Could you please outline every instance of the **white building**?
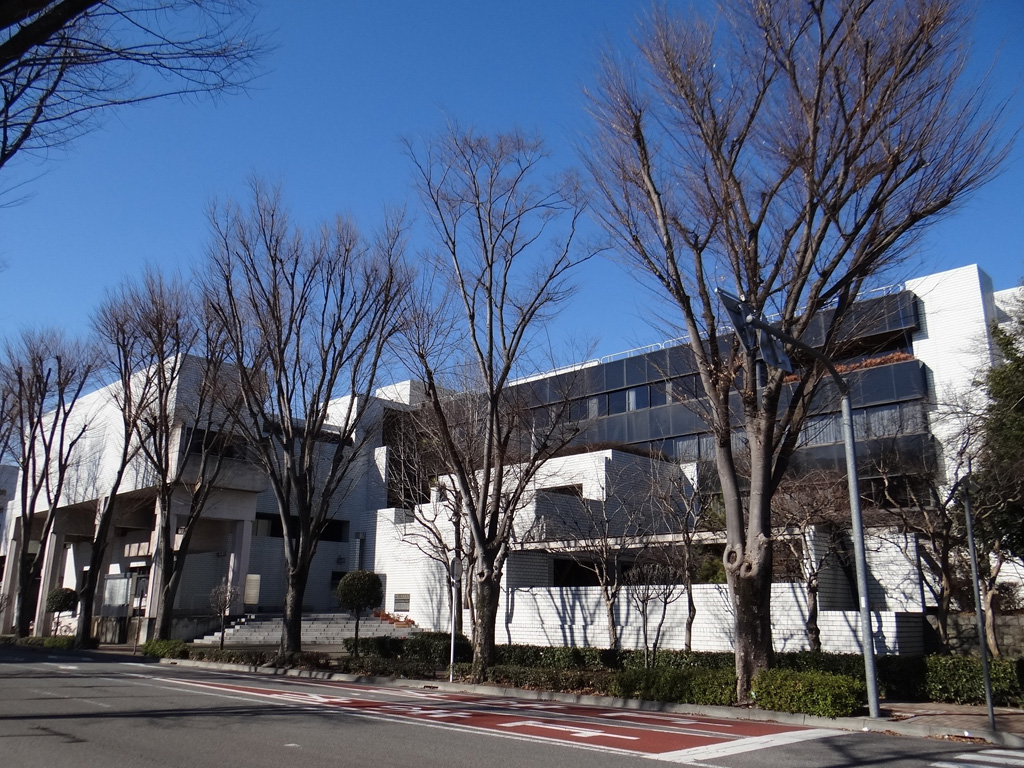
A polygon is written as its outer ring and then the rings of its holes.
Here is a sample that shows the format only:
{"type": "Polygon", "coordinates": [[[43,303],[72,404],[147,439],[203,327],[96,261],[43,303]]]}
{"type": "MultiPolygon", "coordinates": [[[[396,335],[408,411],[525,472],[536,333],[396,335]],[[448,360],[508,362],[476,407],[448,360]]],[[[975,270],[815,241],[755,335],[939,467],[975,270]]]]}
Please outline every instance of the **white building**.
{"type": "MultiPolygon", "coordinates": [[[[609,504],[612,480],[633,473],[642,478],[690,467],[708,458],[708,437],[699,417],[670,391],[693,391],[685,348],[669,346],[639,355],[603,361],[586,369],[580,403],[592,418],[586,438],[596,445],[619,445],[622,449],[585,450],[550,461],[536,479],[531,500],[518,515],[516,540],[504,571],[504,590],[497,631],[498,642],[604,645],[608,636],[605,606],[598,587],[587,584],[568,553],[571,537],[545,532],[545,525],[583,504],[609,504]]],[[[890,444],[946,475],[954,470],[943,447],[956,439],[946,406],[959,393],[970,392],[994,356],[988,328],[1001,320],[1012,291],[994,292],[989,277],[973,266],[919,278],[869,299],[865,322],[858,326],[859,353],[849,371],[861,455],[868,457],[890,444]]],[[[383,421],[421,407],[422,389],[408,382],[378,390],[363,469],[352,477],[319,546],[307,587],[306,608],[315,612],[334,610],[333,587],[344,573],[361,567],[379,572],[385,580],[385,610],[411,617],[419,626],[445,630],[449,620],[449,587],[445,571],[446,507],[439,482],[430,501],[416,508],[419,516],[433,516],[439,533],[432,545],[407,510],[399,508],[388,467],[394,456],[383,421]]],[[[281,526],[274,500],[257,468],[240,460],[224,477],[193,541],[174,612],[184,617],[207,613],[211,587],[224,582],[237,586],[243,599],[236,612],[269,613],[280,612],[284,596],[281,526]]],[[[78,470],[48,540],[39,594],[61,585],[76,587],[88,558],[94,511],[105,490],[118,420],[110,390],[101,390],[84,399],[81,412],[94,425],[86,454],[90,459],[78,470]]],[[[151,569],[156,537],[152,481],[140,465],[134,465],[119,493],[123,498],[112,532],[96,614],[126,636],[129,612],[152,615],[155,599],[151,569]]],[[[913,553],[913,540],[899,545],[879,536],[869,545],[870,597],[880,644],[888,652],[920,652],[931,592],[913,553]]],[[[822,577],[819,623],[825,650],[857,651],[859,623],[853,589],[842,568],[831,568],[822,577]]],[[[729,650],[733,623],[725,584],[704,583],[694,586],[698,612],[693,639],[694,650],[729,650]]],[[[772,599],[775,648],[780,651],[806,647],[804,621],[809,607],[800,579],[775,584],[772,599]]],[[[794,463],[797,467],[844,466],[835,408],[823,407],[794,463]]],[[[2,530],[3,592],[13,596],[16,590],[16,560],[22,546],[35,547],[40,531],[22,532],[12,500],[2,530]]],[[[616,612],[624,648],[640,644],[638,611],[623,591],[616,612]]],[[[662,647],[681,647],[687,601],[678,600],[666,608],[662,647]]],[[[49,632],[49,620],[40,606],[36,612],[35,633],[49,632]]],[[[0,621],[6,631],[14,619],[10,604],[0,621]]],[[[866,465],[861,478],[870,486],[872,473],[866,465]]]]}

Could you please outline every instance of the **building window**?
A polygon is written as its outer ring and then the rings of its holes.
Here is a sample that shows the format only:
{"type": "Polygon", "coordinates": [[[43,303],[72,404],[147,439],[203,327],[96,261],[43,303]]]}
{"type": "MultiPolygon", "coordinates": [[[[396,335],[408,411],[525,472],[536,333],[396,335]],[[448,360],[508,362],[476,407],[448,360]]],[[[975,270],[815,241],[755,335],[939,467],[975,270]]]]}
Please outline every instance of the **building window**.
{"type": "Polygon", "coordinates": [[[608,414],[618,414],[625,413],[627,409],[627,394],[625,390],[608,393],[608,414]]]}
{"type": "Polygon", "coordinates": [[[627,411],[634,411],[648,408],[650,405],[649,388],[646,386],[641,386],[626,391],[626,407],[627,411]]]}

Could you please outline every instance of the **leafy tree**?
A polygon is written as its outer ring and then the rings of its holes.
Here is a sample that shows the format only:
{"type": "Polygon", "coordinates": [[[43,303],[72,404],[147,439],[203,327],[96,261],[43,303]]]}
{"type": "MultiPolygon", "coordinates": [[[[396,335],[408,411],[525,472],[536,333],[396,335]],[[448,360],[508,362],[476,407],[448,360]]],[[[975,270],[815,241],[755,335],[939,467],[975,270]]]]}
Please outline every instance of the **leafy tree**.
{"type": "Polygon", "coordinates": [[[379,576],[375,573],[364,570],[357,570],[346,574],[339,582],[335,591],[335,595],[341,608],[352,612],[355,616],[355,633],[353,649],[353,655],[358,657],[359,651],[358,643],[360,616],[364,611],[381,606],[383,599],[383,585],[379,576]]]}
{"type": "Polygon", "coordinates": [[[1009,307],[1009,322],[991,329],[998,360],[985,374],[984,383],[988,398],[980,419],[980,444],[970,486],[972,506],[975,516],[975,535],[979,548],[979,572],[989,648],[994,655],[1000,655],[994,627],[999,593],[998,577],[1008,558],[1024,556],[1024,294],[1018,293],[1009,307]]]}
{"type": "Polygon", "coordinates": [[[756,349],[740,348],[714,294],[718,285],[744,297],[754,313],[769,316],[785,332],[836,358],[855,329],[851,308],[863,290],[893,271],[930,221],[938,219],[997,172],[1008,146],[998,138],[999,110],[987,110],[983,88],[965,82],[964,9],[956,0],[785,0],[769,3],[723,0],[720,19],[679,18],[657,9],[639,33],[636,68],[611,54],[602,63],[600,82],[592,93],[596,130],[587,161],[600,199],[599,216],[626,261],[665,296],[680,322],[706,394],[704,409],[713,434],[726,523],[725,561],[734,612],[738,697],[746,703],[752,678],[771,663],[772,496],[788,467],[825,372],[821,364],[787,350],[801,371],[791,385],[776,368],[760,374],[756,349]],[[733,446],[742,441],[749,454],[748,470],[737,461],[733,446]]]}
{"type": "Polygon", "coordinates": [[[65,587],[59,587],[50,591],[46,598],[45,608],[47,612],[54,614],[53,629],[53,634],[58,634],[60,625],[60,614],[74,611],[77,605],[79,600],[77,592],[73,589],[65,587]]]}

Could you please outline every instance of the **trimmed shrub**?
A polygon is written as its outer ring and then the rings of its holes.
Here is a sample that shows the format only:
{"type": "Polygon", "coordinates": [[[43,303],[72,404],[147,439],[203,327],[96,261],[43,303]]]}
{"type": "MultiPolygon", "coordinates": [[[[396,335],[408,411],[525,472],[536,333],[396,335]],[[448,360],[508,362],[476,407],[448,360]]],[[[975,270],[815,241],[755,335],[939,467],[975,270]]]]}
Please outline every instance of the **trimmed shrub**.
{"type": "Polygon", "coordinates": [[[74,650],[76,638],[72,636],[49,636],[47,637],[27,637],[16,640],[16,644],[21,646],[36,647],[58,650],[74,650]]]}
{"type": "Polygon", "coordinates": [[[609,694],[614,689],[615,673],[606,669],[566,669],[555,667],[533,667],[514,665],[494,665],[487,670],[487,680],[497,685],[527,689],[535,689],[569,693],[594,694],[609,694]]]}
{"type": "Polygon", "coordinates": [[[151,657],[175,659],[188,659],[190,647],[185,642],[175,639],[162,640],[158,639],[149,639],[141,647],[143,655],[151,657]]]}
{"type": "MultiPolygon", "coordinates": [[[[358,643],[359,655],[365,654],[382,658],[398,658],[403,655],[405,642],[405,638],[385,635],[360,638],[358,643]]],[[[344,648],[353,656],[356,645],[354,638],[344,638],[343,642],[344,648]]]]}
{"type": "Polygon", "coordinates": [[[614,693],[625,698],[635,698],[645,700],[715,706],[730,706],[736,702],[736,678],[733,670],[692,668],[687,669],[655,668],[651,669],[625,669],[618,673],[615,679],[614,693]]]}
{"type": "Polygon", "coordinates": [[[823,672],[831,674],[841,675],[855,679],[863,680],[865,676],[864,660],[862,655],[854,653],[830,653],[807,651],[800,651],[775,654],[774,668],[785,669],[801,672],[823,672]]]}
{"type": "MultiPolygon", "coordinates": [[[[658,652],[655,658],[654,669],[695,669],[718,670],[735,670],[735,658],[732,652],[690,652],[670,650],[658,652]]],[[[626,669],[644,669],[644,651],[625,651],[621,653],[622,661],[621,666],[626,669]]]]}
{"type": "Polygon", "coordinates": [[[59,587],[54,589],[47,594],[45,605],[46,612],[59,614],[73,611],[78,603],[78,594],[74,589],[63,587],[59,587]]]}
{"type": "Polygon", "coordinates": [[[814,671],[799,671],[775,668],[760,673],[753,682],[752,691],[757,705],[764,709],[834,718],[854,715],[863,708],[866,700],[865,686],[862,681],[846,676],[814,671]]]}
{"type": "MultiPolygon", "coordinates": [[[[926,657],[925,692],[929,701],[968,704],[984,703],[985,699],[984,686],[980,658],[975,656],[948,656],[935,654],[926,657]]],[[[1021,700],[1021,691],[1014,662],[1004,659],[990,659],[990,675],[994,703],[1002,705],[1018,705],[1021,700]]]]}
{"type": "Polygon", "coordinates": [[[192,660],[245,665],[250,666],[265,666],[276,660],[278,654],[276,650],[240,650],[212,648],[191,646],[187,657],[192,660]]]}
{"type": "MultiPolygon", "coordinates": [[[[437,667],[448,667],[451,655],[451,634],[444,632],[419,632],[411,634],[407,637],[401,650],[402,658],[406,660],[432,664],[437,667]]],[[[455,662],[472,662],[473,650],[470,641],[461,633],[455,636],[455,662]]]]}
{"type": "Polygon", "coordinates": [[[361,656],[339,659],[337,666],[339,671],[349,674],[385,677],[395,677],[432,680],[436,678],[436,669],[434,664],[373,656],[361,656]]]}
{"type": "MultiPolygon", "coordinates": [[[[876,657],[876,669],[880,696],[889,700],[922,701],[927,700],[927,657],[920,655],[896,656],[897,655],[876,657]]],[[[860,675],[863,679],[863,668],[860,675]]]]}
{"type": "Polygon", "coordinates": [[[495,664],[501,666],[539,667],[563,669],[617,668],[621,666],[622,652],[607,649],[584,647],[555,647],[511,644],[495,646],[495,664]]]}

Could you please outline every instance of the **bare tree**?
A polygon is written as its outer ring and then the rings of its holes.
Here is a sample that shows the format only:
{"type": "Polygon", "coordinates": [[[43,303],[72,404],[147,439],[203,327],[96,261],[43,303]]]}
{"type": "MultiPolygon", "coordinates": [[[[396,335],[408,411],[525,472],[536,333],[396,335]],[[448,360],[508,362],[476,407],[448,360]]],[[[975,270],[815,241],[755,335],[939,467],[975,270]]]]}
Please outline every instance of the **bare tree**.
{"type": "Polygon", "coordinates": [[[302,604],[310,567],[322,532],[353,479],[367,435],[371,435],[371,396],[388,340],[397,330],[399,302],[408,282],[401,262],[403,239],[399,225],[388,225],[372,243],[364,242],[351,222],[341,218],[308,234],[292,224],[277,192],[253,181],[251,205],[246,211],[232,204],[210,213],[214,233],[206,276],[206,300],[223,331],[241,399],[236,427],[254,450],[274,493],[283,529],[286,587],[281,652],[287,656],[300,651],[302,604]]]}
{"type": "Polygon", "coordinates": [[[189,96],[240,90],[251,78],[255,60],[261,52],[261,44],[250,31],[253,4],[246,0],[32,0],[6,3],[0,13],[0,86],[4,98],[0,118],[0,168],[21,151],[42,150],[66,144],[94,125],[99,113],[108,108],[170,96],[189,96]]]}
{"type": "Polygon", "coordinates": [[[735,615],[735,643],[739,701],[747,701],[753,675],[771,664],[770,590],[772,567],[771,497],[786,470],[824,371],[820,363],[790,353],[803,367],[785,400],[783,372],[771,369],[759,377],[756,349],[739,348],[731,329],[722,324],[714,289],[721,285],[744,297],[754,313],[768,315],[787,334],[804,339],[832,358],[842,354],[844,335],[850,333],[850,308],[864,288],[901,263],[927,223],[938,219],[997,172],[1008,147],[997,135],[1000,110],[987,111],[983,90],[962,82],[966,56],[961,5],[951,0],[860,0],[757,2],[724,2],[721,20],[711,23],[656,11],[639,35],[640,73],[607,56],[593,98],[596,133],[588,161],[602,204],[599,215],[624,256],[676,309],[706,394],[726,521],[726,565],[735,615]],[[749,476],[741,476],[734,458],[732,432],[741,429],[750,453],[749,476]]]}
{"type": "Polygon", "coordinates": [[[700,569],[710,555],[706,548],[706,541],[718,539],[723,528],[717,490],[710,481],[711,469],[691,462],[667,473],[655,484],[657,527],[660,537],[654,557],[680,580],[687,599],[687,616],[684,633],[684,651],[692,651],[692,634],[697,615],[694,588],[700,569]]]}
{"type": "Polygon", "coordinates": [[[677,581],[678,575],[673,568],[659,562],[642,562],[628,571],[626,581],[628,594],[641,619],[641,635],[643,643],[645,668],[653,668],[656,664],[657,656],[668,608],[682,596],[682,591],[677,581]],[[650,628],[652,608],[659,610],[657,622],[652,635],[650,628]]]}
{"type": "Polygon", "coordinates": [[[454,611],[456,633],[463,632],[462,579],[455,580],[450,564],[456,558],[466,563],[470,555],[465,545],[468,538],[462,515],[462,508],[451,488],[443,482],[445,468],[432,410],[417,408],[412,410],[392,410],[384,415],[383,440],[388,450],[387,464],[388,506],[401,510],[401,518],[395,521],[397,532],[404,543],[410,544],[439,565],[446,575],[446,594],[449,600],[449,608],[454,611]]]}
{"type": "Polygon", "coordinates": [[[18,557],[15,633],[19,637],[28,636],[34,599],[31,590],[41,567],[57,510],[61,505],[69,472],[78,460],[82,441],[89,427],[89,419],[81,413],[80,400],[85,390],[93,384],[98,366],[95,350],[89,345],[69,340],[56,331],[24,332],[19,339],[6,343],[0,381],[11,433],[8,454],[19,468],[17,517],[22,531],[19,551],[9,553],[9,557],[18,557]],[[37,537],[41,545],[35,553],[30,552],[29,541],[37,537]]]}
{"type": "Polygon", "coordinates": [[[233,604],[237,601],[239,594],[238,588],[228,584],[221,584],[212,589],[209,596],[210,607],[220,619],[220,633],[219,648],[223,651],[225,639],[226,620],[233,604]]]}
{"type": "Polygon", "coordinates": [[[608,628],[608,647],[617,651],[620,647],[619,624],[617,612],[618,601],[625,582],[626,567],[642,555],[658,532],[660,495],[656,487],[659,474],[654,468],[656,460],[639,458],[626,462],[620,457],[606,460],[602,497],[597,499],[583,498],[581,487],[579,495],[538,491],[535,497],[537,516],[527,536],[530,541],[545,541],[552,551],[559,551],[592,575],[601,591],[608,628]]]}
{"type": "Polygon", "coordinates": [[[212,322],[202,301],[180,280],[147,270],[140,280],[128,280],[106,300],[104,314],[118,316],[117,324],[138,337],[134,385],[151,393],[133,425],[142,460],[154,476],[156,495],[156,517],[157,541],[154,553],[154,581],[157,585],[155,612],[156,637],[164,640],[170,636],[174,602],[193,534],[228,457],[245,454],[238,436],[232,434],[238,394],[225,367],[223,339],[217,323],[212,322]],[[173,512],[175,497],[183,491],[187,498],[187,511],[182,525],[173,512]]]}
{"type": "Polygon", "coordinates": [[[413,307],[403,346],[409,367],[425,382],[427,398],[437,420],[444,460],[470,532],[475,595],[474,678],[480,681],[492,659],[501,582],[516,513],[528,499],[532,480],[540,465],[571,438],[567,401],[542,395],[529,386],[513,386],[514,377],[536,373],[536,337],[545,322],[570,293],[569,272],[588,255],[577,255],[576,231],[585,203],[571,177],[546,183],[540,176],[546,158],[540,141],[515,132],[488,137],[453,127],[421,148],[407,142],[406,149],[417,171],[419,189],[434,230],[437,250],[429,256],[425,309],[413,307]]]}
{"type": "Polygon", "coordinates": [[[108,384],[105,389],[117,417],[104,421],[99,439],[105,446],[93,457],[96,480],[105,484],[96,488],[95,508],[89,562],[80,587],[79,621],[75,643],[80,647],[93,644],[92,623],[95,601],[101,580],[112,525],[122,506],[136,506],[139,501],[122,497],[122,485],[141,449],[140,430],[144,415],[152,413],[158,398],[157,388],[158,378],[147,365],[151,360],[150,344],[133,316],[114,293],[109,294],[93,315],[92,324],[101,348],[101,358],[107,371],[108,384]]]}
{"type": "Polygon", "coordinates": [[[803,473],[799,477],[787,476],[776,490],[772,503],[775,525],[783,532],[777,537],[788,552],[793,562],[797,563],[803,578],[808,607],[805,625],[810,651],[820,652],[822,648],[818,622],[820,577],[823,571],[836,563],[842,551],[842,538],[849,522],[849,495],[845,477],[837,472],[815,470],[803,473]]]}

